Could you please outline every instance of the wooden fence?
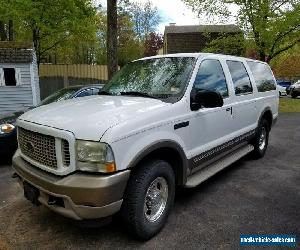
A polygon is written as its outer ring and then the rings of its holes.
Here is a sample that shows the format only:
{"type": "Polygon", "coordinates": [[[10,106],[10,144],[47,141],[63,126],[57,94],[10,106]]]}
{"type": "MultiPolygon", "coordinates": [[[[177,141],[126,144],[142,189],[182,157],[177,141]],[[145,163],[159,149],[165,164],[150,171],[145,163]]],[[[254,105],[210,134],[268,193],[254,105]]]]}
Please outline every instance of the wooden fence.
{"type": "Polygon", "coordinates": [[[107,81],[108,77],[107,65],[87,65],[83,64],[75,65],[57,65],[45,64],[41,64],[39,70],[39,75],[41,78],[46,77],[63,77],[64,87],[69,86],[69,78],[92,79],[104,81],[107,81]]]}
{"type": "Polygon", "coordinates": [[[93,84],[106,83],[108,78],[108,73],[106,65],[86,65],[82,64],[78,65],[64,65],[40,64],[39,72],[40,94],[42,99],[46,98],[46,97],[60,89],[65,87],[77,85],[88,85],[93,84]]]}

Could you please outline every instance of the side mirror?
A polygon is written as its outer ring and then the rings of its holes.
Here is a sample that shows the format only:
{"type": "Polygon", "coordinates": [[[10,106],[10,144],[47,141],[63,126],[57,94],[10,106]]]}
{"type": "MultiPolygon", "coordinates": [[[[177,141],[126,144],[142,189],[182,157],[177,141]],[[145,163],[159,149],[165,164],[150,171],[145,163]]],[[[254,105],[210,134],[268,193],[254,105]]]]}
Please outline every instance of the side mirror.
{"type": "Polygon", "coordinates": [[[216,91],[199,91],[194,95],[193,99],[191,96],[191,109],[193,110],[197,110],[202,107],[209,108],[222,107],[224,103],[223,100],[223,99],[220,93],[216,91]]]}

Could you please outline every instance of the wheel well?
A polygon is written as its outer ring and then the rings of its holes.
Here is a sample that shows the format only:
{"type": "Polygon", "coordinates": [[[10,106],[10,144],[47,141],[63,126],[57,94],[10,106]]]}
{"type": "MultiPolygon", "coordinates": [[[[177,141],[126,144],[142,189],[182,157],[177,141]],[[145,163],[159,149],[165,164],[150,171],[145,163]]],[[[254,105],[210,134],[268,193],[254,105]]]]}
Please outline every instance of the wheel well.
{"type": "Polygon", "coordinates": [[[181,155],[176,149],[167,147],[163,147],[154,150],[149,153],[141,158],[133,167],[134,168],[146,161],[150,160],[151,159],[156,159],[163,160],[169,163],[173,170],[175,175],[177,185],[182,185],[184,180],[183,179],[185,174],[184,173],[184,169],[185,163],[181,155]]]}
{"type": "Polygon", "coordinates": [[[273,116],[271,111],[270,110],[266,110],[263,114],[261,118],[261,120],[264,119],[266,119],[269,125],[269,130],[271,130],[273,120],[273,116]]]}

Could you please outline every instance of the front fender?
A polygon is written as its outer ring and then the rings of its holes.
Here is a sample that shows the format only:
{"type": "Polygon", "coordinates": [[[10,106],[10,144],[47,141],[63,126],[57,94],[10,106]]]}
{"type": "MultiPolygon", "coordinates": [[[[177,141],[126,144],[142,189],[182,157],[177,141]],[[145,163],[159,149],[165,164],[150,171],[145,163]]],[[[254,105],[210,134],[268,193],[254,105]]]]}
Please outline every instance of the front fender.
{"type": "Polygon", "coordinates": [[[156,131],[150,130],[126,138],[112,143],[111,146],[113,150],[115,157],[116,165],[118,170],[123,170],[134,166],[143,158],[148,154],[159,148],[170,148],[176,150],[179,154],[182,159],[183,165],[183,176],[185,176],[188,168],[186,154],[185,149],[185,145],[181,137],[174,133],[167,131],[156,131]]]}

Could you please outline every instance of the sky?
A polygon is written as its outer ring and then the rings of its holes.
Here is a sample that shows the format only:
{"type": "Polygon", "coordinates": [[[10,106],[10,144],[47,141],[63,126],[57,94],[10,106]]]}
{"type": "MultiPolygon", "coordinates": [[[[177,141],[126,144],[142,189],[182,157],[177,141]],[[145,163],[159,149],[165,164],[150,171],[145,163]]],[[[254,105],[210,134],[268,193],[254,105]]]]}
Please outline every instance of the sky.
{"type": "MultiPolygon", "coordinates": [[[[162,22],[159,26],[157,32],[164,34],[164,27],[170,23],[176,23],[176,25],[187,25],[208,24],[203,20],[199,19],[191,10],[191,9],[184,4],[181,0],[151,0],[153,6],[157,7],[160,14],[162,18],[162,22]]],[[[97,3],[106,6],[106,0],[93,0],[97,3]]],[[[230,11],[234,13],[238,10],[235,6],[230,6],[230,11]]],[[[225,24],[234,23],[233,18],[225,24]]],[[[148,0],[137,0],[135,1],[143,3],[148,0]]]]}

